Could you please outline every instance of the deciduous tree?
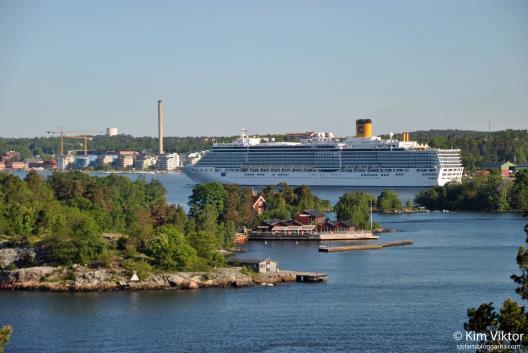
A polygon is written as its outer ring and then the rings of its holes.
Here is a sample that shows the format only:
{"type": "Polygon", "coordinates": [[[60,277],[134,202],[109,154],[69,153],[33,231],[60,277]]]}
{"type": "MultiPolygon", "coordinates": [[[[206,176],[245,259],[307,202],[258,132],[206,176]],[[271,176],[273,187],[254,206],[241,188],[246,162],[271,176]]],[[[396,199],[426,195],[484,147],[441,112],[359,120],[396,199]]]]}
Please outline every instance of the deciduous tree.
{"type": "Polygon", "coordinates": [[[338,220],[348,220],[353,222],[359,229],[368,229],[370,226],[369,220],[370,216],[370,205],[374,204],[375,198],[370,194],[362,192],[349,192],[340,197],[340,198],[334,207],[336,214],[338,220]]]}

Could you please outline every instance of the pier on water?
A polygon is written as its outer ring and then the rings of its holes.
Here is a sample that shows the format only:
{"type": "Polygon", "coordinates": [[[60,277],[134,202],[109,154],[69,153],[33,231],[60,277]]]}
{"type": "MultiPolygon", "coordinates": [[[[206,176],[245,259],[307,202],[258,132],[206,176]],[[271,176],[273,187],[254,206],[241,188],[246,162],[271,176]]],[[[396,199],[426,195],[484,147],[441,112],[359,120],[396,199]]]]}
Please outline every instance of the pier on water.
{"type": "Polygon", "coordinates": [[[323,282],[327,280],[327,274],[322,272],[293,271],[289,270],[279,270],[281,271],[274,272],[258,273],[258,283],[271,283],[294,282],[311,282],[309,283],[323,282]]]}
{"type": "Polygon", "coordinates": [[[319,247],[319,252],[336,252],[353,251],[366,250],[377,249],[381,249],[386,247],[403,246],[407,245],[411,245],[414,243],[410,240],[399,240],[401,241],[396,241],[384,243],[375,244],[355,245],[338,246],[332,247],[323,246],[319,247]]]}
{"type": "Polygon", "coordinates": [[[318,272],[295,272],[297,282],[323,282],[327,280],[327,275],[326,273],[318,272]]]}

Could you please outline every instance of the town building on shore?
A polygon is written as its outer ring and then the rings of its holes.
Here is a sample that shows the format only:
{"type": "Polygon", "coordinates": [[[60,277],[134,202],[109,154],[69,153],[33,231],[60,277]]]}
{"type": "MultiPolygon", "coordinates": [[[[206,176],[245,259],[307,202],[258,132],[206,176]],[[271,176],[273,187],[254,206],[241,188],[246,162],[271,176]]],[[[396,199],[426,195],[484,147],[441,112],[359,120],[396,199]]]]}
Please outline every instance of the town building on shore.
{"type": "Polygon", "coordinates": [[[29,170],[52,170],[56,169],[56,160],[52,159],[48,160],[43,160],[39,158],[29,158],[25,160],[25,161],[29,170]]]}
{"type": "MultiPolygon", "coordinates": [[[[141,152],[129,150],[111,150],[95,154],[77,154],[78,151],[68,151],[64,156],[47,160],[43,160],[39,156],[23,159],[20,153],[16,151],[11,151],[5,152],[0,155],[0,170],[28,170],[35,169],[58,170],[62,171],[67,170],[82,170],[89,169],[104,170],[108,169],[125,170],[133,169],[140,171],[155,169],[162,171],[173,171],[183,166],[184,159],[187,155],[181,155],[177,153],[169,153],[157,156],[146,151],[141,152]]],[[[254,199],[255,210],[259,215],[265,208],[265,202],[261,199],[254,199]]],[[[197,159],[202,156],[200,151],[190,155],[197,159]]]]}
{"type": "Polygon", "coordinates": [[[28,170],[28,166],[26,162],[22,161],[7,161],[9,162],[5,162],[5,167],[6,169],[17,170],[21,170],[23,171],[28,170]]]}
{"type": "Polygon", "coordinates": [[[127,156],[132,156],[134,158],[138,156],[140,152],[128,150],[119,150],[117,153],[118,156],[126,155],[127,156]]]}
{"type": "Polygon", "coordinates": [[[5,151],[0,158],[1,161],[5,163],[15,161],[22,161],[22,157],[20,152],[14,151],[5,151]]]}
{"type": "Polygon", "coordinates": [[[114,155],[108,154],[102,154],[97,157],[95,161],[95,167],[97,168],[101,168],[105,166],[111,165],[116,157],[114,155]]]}
{"type": "Polygon", "coordinates": [[[75,162],[75,155],[71,153],[69,153],[63,157],[58,158],[57,161],[57,169],[60,170],[66,170],[69,166],[71,164],[75,162]]]}
{"type": "Polygon", "coordinates": [[[160,155],[157,163],[157,167],[159,170],[166,171],[171,171],[175,170],[181,166],[180,160],[180,156],[176,153],[169,153],[171,154],[166,154],[160,155]]]}
{"type": "Polygon", "coordinates": [[[89,156],[77,156],[75,160],[75,165],[76,169],[83,169],[87,168],[90,164],[91,161],[89,156]]]}
{"type": "Polygon", "coordinates": [[[150,168],[156,164],[156,160],[153,156],[143,155],[139,157],[134,161],[134,169],[139,170],[145,170],[150,168]]]}
{"type": "Polygon", "coordinates": [[[134,164],[134,159],[133,155],[125,154],[121,155],[119,155],[117,159],[117,168],[121,170],[123,170],[131,168],[134,164]]]}

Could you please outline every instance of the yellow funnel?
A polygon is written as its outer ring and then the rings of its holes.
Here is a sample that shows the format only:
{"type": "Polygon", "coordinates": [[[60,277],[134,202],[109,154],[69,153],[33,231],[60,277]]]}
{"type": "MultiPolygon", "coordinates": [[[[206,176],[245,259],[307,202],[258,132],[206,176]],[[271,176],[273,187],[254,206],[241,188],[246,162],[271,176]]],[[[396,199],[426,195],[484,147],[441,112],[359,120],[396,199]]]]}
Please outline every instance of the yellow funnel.
{"type": "Polygon", "coordinates": [[[372,137],[372,120],[370,119],[360,119],[356,120],[356,137],[359,137],[368,138],[372,137]]]}

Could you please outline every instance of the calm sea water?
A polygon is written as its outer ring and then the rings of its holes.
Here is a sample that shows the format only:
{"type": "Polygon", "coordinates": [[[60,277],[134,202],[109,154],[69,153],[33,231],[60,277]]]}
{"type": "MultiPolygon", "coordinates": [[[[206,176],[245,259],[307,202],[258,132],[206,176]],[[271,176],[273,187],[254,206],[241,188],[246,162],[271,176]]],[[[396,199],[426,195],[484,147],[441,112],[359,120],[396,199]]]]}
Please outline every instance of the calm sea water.
{"type": "MultiPolygon", "coordinates": [[[[325,271],[329,274],[328,282],[319,284],[290,284],[273,287],[256,287],[237,289],[212,289],[188,291],[168,291],[93,293],[0,292],[0,323],[10,323],[16,329],[6,352],[364,352],[456,352],[453,331],[462,330],[467,308],[491,301],[499,305],[508,297],[517,298],[510,275],[517,272],[515,257],[518,248],[524,241],[523,227],[527,220],[515,214],[449,213],[377,216],[375,220],[401,231],[383,235],[383,240],[412,239],[414,246],[345,253],[318,253],[316,243],[274,242],[249,242],[247,256],[269,256],[279,261],[282,269],[325,271]]],[[[168,188],[170,201],[184,204],[193,185],[184,176],[156,175],[168,188]]],[[[331,198],[338,194],[337,190],[316,191],[321,196],[331,198]]]]}

